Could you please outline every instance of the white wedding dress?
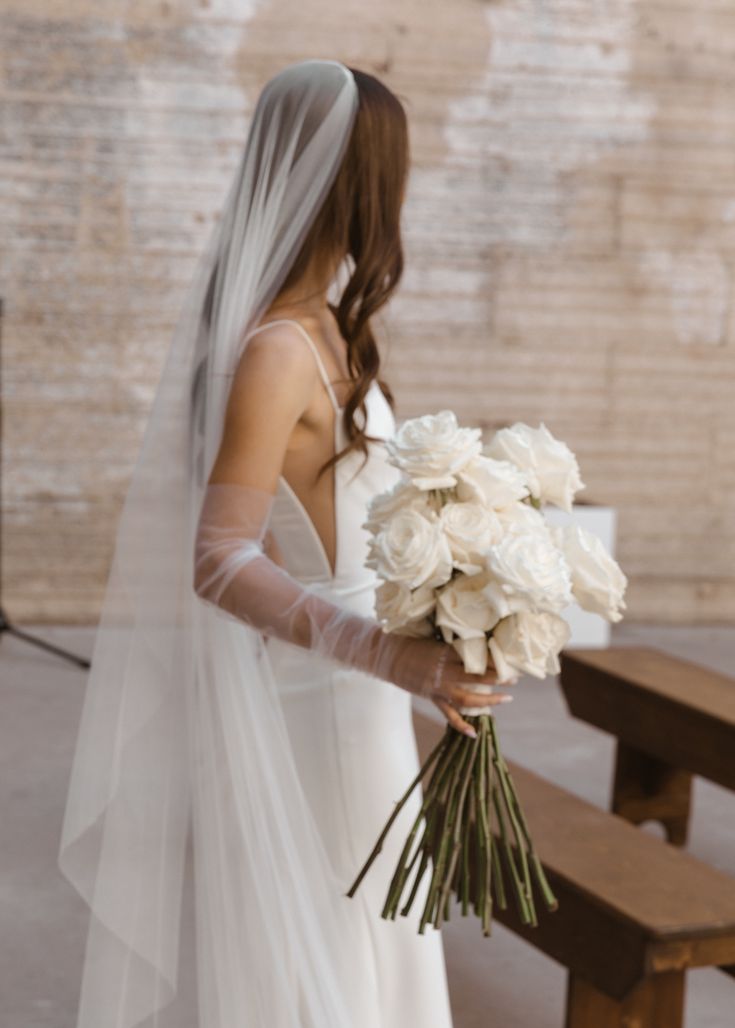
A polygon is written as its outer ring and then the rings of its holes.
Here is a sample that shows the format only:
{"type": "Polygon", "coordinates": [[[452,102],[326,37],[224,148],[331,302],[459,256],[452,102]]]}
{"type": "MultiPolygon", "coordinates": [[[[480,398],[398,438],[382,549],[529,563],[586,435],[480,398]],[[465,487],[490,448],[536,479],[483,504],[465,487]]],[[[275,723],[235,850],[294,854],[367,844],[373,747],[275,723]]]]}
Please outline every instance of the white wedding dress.
{"type": "MultiPolygon", "coordinates": [[[[338,665],[290,643],[269,636],[267,647],[301,781],[336,874],[346,893],[362,867],[395,804],[415,776],[420,766],[411,717],[411,696],[407,691],[354,669],[338,665]]],[[[408,916],[389,921],[380,915],[401,848],[421,804],[417,788],[390,830],[382,850],[352,898],[344,897],[352,930],[344,945],[356,948],[371,986],[367,992],[374,1002],[369,1010],[358,1000],[348,1028],[451,1028],[452,1024],[441,933],[428,924],[422,936],[416,931],[429,880],[426,874],[408,916]]],[[[304,506],[281,475],[269,525],[289,573],[331,601],[364,616],[374,617],[374,592],[378,579],[364,564],[369,536],[363,526],[370,497],[391,487],[400,473],[387,462],[383,445],[370,443],[367,464],[360,452],[352,451],[335,466],[336,573],[331,570],[324,546],[304,506]]],[[[384,439],[395,429],[392,410],[375,380],[366,395],[368,434],[384,439]]],[[[336,450],[344,446],[341,412],[316,346],[300,322],[293,321],[311,348],[333,408],[336,450]]]]}

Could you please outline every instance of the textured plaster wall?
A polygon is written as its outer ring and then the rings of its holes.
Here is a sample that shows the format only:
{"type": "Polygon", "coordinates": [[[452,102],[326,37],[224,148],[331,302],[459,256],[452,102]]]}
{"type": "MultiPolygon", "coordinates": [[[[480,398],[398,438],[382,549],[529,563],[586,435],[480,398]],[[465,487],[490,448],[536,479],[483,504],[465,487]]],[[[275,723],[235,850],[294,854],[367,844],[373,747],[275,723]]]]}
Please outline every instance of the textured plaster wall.
{"type": "Polygon", "coordinates": [[[181,298],[230,181],[259,88],[284,63],[310,56],[334,57],[382,76],[404,99],[410,117],[413,164],[404,218],[407,267],[401,290],[377,324],[401,417],[451,406],[463,421],[492,428],[514,420],[545,423],[577,451],[587,487],[580,498],[618,508],[618,557],[630,579],[628,620],[729,621],[735,620],[735,308],[735,8],[729,0],[556,0],[365,2],[69,0],[4,0],[0,65],[0,192],[4,394],[3,601],[16,619],[94,621],[98,613],[120,508],[181,298]]]}

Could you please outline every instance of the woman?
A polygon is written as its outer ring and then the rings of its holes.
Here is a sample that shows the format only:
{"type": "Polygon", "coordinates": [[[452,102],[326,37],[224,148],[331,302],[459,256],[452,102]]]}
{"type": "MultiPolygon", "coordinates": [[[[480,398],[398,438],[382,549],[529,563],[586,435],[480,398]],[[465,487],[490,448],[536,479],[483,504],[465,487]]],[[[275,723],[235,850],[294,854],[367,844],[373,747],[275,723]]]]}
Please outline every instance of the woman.
{"type": "Polygon", "coordinates": [[[364,567],[366,502],[398,479],[380,444],[395,428],[388,389],[378,382],[379,358],[368,320],[393,292],[402,270],[399,218],[407,167],[406,117],[398,100],[376,78],[331,60],[290,65],[269,81],[259,97],[240,166],[176,332],[123,515],[80,728],[59,863],[92,908],[78,1028],[192,1025],[202,1028],[398,1028],[409,1021],[431,1028],[451,1025],[440,934],[419,935],[410,921],[386,922],[379,915],[401,834],[418,807],[418,794],[394,827],[391,842],[352,900],[344,896],[393,804],[419,768],[410,719],[410,693],[430,696],[457,730],[471,730],[456,708],[487,704],[466,687],[496,677],[466,675],[454,650],[432,639],[386,635],[372,614],[376,578],[364,567]],[[347,264],[348,280],[334,306],[326,295],[347,264]]]}

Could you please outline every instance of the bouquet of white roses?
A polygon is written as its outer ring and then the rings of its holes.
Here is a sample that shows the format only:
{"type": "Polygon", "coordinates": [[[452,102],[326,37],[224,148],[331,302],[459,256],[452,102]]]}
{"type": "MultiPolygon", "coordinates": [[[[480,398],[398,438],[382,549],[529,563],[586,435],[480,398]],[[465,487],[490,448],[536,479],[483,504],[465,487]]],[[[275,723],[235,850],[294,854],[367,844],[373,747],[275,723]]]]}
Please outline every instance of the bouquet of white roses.
{"type": "MultiPolygon", "coordinates": [[[[547,502],[571,513],[573,497],[583,487],[575,455],[542,424],[536,430],[520,422],[498,431],[483,449],[480,428],[460,428],[451,410],[406,421],[386,444],[390,462],[404,473],[393,489],[372,499],[364,527],[372,534],[367,563],[382,580],[376,592],[376,615],[387,632],[440,638],[457,650],[468,673],[485,673],[490,655],[500,683],[523,671],[539,678],[560,672],[559,655],[571,632],[561,612],[573,601],[613,622],[621,619],[627,578],[596,536],[573,523],[562,527],[549,525],[542,511],[547,502]]],[[[533,888],[535,881],[549,910],[558,907],[535,850],[508,768],[500,751],[491,706],[461,711],[478,732],[475,740],[450,726],[393,812],[348,895],[352,896],[377,854],[393,821],[413,790],[433,766],[419,812],[392,879],[382,916],[395,918],[410,873],[419,862],[411,891],[400,913],[407,915],[426,869],[432,864],[431,880],[419,928],[448,919],[451,895],[461,902],[464,915],[471,905],[489,936],[493,893],[502,910],[506,907],[506,882],[509,878],[522,922],[537,925],[533,888]],[[414,849],[415,838],[423,821],[423,832],[414,849]]]]}

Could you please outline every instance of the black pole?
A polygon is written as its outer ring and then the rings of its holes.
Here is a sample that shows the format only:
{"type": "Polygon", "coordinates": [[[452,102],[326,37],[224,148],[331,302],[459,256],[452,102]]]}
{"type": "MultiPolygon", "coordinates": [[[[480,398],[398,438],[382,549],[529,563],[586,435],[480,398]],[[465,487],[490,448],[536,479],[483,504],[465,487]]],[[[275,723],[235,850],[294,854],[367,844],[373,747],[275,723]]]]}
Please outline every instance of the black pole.
{"type": "MultiPolygon", "coordinates": [[[[20,639],[28,644],[58,656],[82,668],[87,669],[92,665],[90,661],[18,628],[13,624],[3,608],[1,594],[2,584],[2,454],[4,411],[4,405],[0,405],[0,642],[3,635],[7,634],[20,639]]],[[[2,341],[3,301],[0,297],[0,402],[3,396],[2,367],[2,341]]]]}

